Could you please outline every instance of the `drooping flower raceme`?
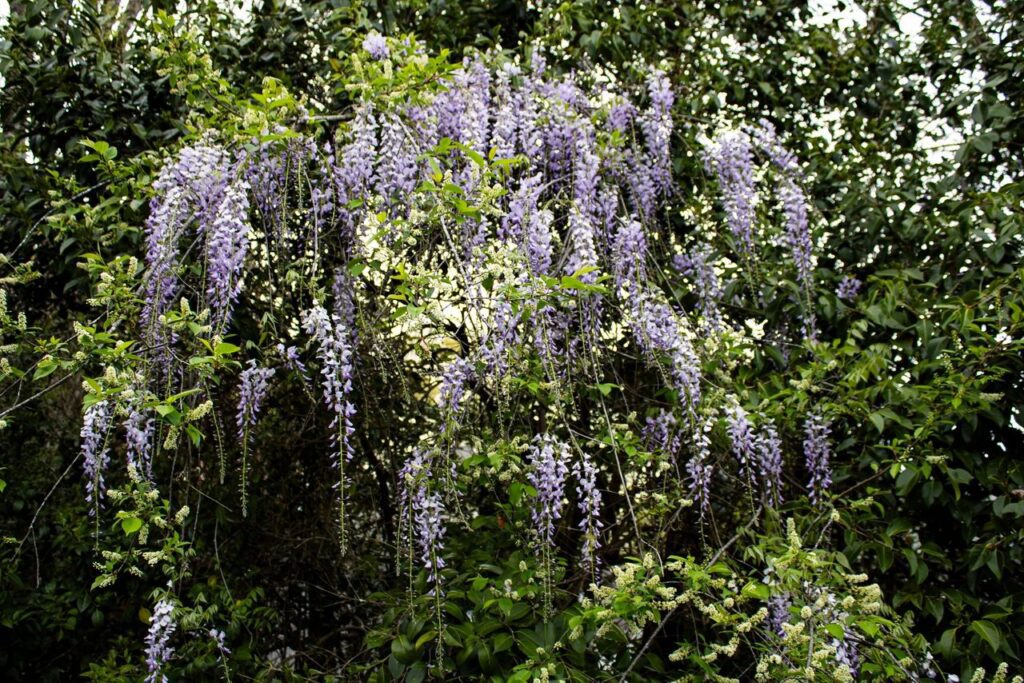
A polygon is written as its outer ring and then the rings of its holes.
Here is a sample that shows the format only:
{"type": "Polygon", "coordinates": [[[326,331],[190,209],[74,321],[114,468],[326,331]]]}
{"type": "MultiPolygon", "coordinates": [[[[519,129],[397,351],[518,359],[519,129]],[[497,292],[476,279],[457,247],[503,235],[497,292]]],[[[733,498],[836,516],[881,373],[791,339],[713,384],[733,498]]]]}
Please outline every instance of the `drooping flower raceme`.
{"type": "Polygon", "coordinates": [[[723,291],[720,280],[711,259],[711,250],[706,246],[695,249],[687,254],[677,254],[674,258],[674,266],[684,275],[691,278],[696,286],[698,298],[698,306],[703,319],[704,326],[712,331],[717,331],[721,329],[723,320],[720,307],[723,291]]]}
{"type": "Polygon", "coordinates": [[[599,560],[597,553],[601,546],[601,531],[603,524],[600,519],[601,509],[601,493],[597,484],[597,469],[590,457],[585,453],[573,466],[573,473],[577,481],[578,507],[582,515],[579,526],[584,536],[581,552],[581,566],[584,571],[593,575],[599,567],[599,560]]]}
{"type": "Polygon", "coordinates": [[[455,419],[461,411],[462,402],[469,385],[475,377],[475,370],[472,363],[467,358],[458,357],[446,367],[441,379],[440,394],[441,407],[446,416],[455,419]]]}
{"type": "Polygon", "coordinates": [[[709,173],[713,173],[717,177],[726,214],[727,223],[741,255],[751,253],[753,245],[753,235],[752,230],[755,216],[756,196],[752,145],[748,135],[738,131],[728,131],[718,135],[705,153],[705,164],[709,173]]]}
{"type": "Polygon", "coordinates": [[[377,32],[370,32],[364,39],[362,43],[362,47],[374,60],[383,60],[389,56],[389,50],[386,39],[377,32]]]}
{"type": "Polygon", "coordinates": [[[635,293],[639,280],[646,280],[647,243],[642,224],[633,218],[621,224],[615,236],[612,252],[613,269],[617,286],[622,287],[628,283],[635,293]]]}
{"type": "Polygon", "coordinates": [[[819,413],[814,413],[807,420],[805,424],[805,436],[803,444],[807,467],[810,477],[808,485],[810,498],[813,503],[820,503],[831,484],[831,471],[830,467],[831,447],[829,436],[831,431],[828,423],[819,413]]]}
{"type": "Polygon", "coordinates": [[[353,419],[356,409],[350,398],[353,386],[353,351],[350,334],[344,322],[339,315],[330,316],[322,306],[316,305],[302,315],[302,329],[312,338],[317,347],[317,355],[321,365],[322,390],[325,402],[334,415],[331,424],[333,442],[338,446],[337,457],[334,464],[340,474],[337,486],[339,494],[339,529],[342,546],[345,542],[345,463],[353,458],[352,438],[354,433],[353,419]]]}
{"type": "Polygon", "coordinates": [[[218,207],[213,221],[207,233],[207,300],[212,310],[213,329],[221,330],[231,318],[232,307],[243,287],[242,271],[249,244],[248,225],[249,202],[246,183],[238,182],[228,186],[218,207]]]}
{"type": "Polygon", "coordinates": [[[709,434],[713,426],[714,421],[713,416],[708,415],[699,422],[693,434],[693,454],[686,467],[689,479],[688,486],[700,512],[700,517],[703,522],[710,507],[710,485],[714,470],[710,460],[710,441],[709,434]]]}
{"type": "Polygon", "coordinates": [[[556,521],[561,518],[563,504],[565,483],[568,472],[569,447],[550,434],[543,434],[536,437],[528,455],[530,470],[528,477],[530,483],[538,493],[532,515],[536,532],[542,545],[549,548],[553,545],[556,521]]]}
{"type": "Polygon", "coordinates": [[[133,405],[124,424],[126,436],[126,459],[129,466],[134,468],[147,478],[152,478],[152,464],[151,460],[155,425],[155,420],[151,415],[147,415],[146,410],[139,405],[133,405]]]}
{"type": "Polygon", "coordinates": [[[276,371],[272,368],[259,367],[254,359],[249,361],[248,368],[241,373],[239,389],[239,400],[236,418],[239,439],[243,442],[247,440],[251,429],[256,423],[261,407],[269,386],[269,381],[276,371]]]}
{"type": "Polygon", "coordinates": [[[355,414],[355,407],[350,399],[353,377],[353,352],[346,327],[337,315],[330,316],[322,306],[317,305],[304,313],[302,324],[304,330],[317,344],[317,355],[321,363],[321,372],[324,401],[334,414],[331,424],[339,450],[339,458],[350,461],[353,454],[351,446],[351,437],[354,432],[352,418],[355,414]]]}
{"type": "Polygon", "coordinates": [[[648,292],[641,292],[634,306],[634,338],[649,360],[658,362],[658,353],[668,354],[671,362],[671,376],[673,387],[679,394],[681,401],[692,417],[701,401],[701,368],[691,342],[681,334],[675,315],[668,305],[655,299],[648,292]]]}
{"type": "Polygon", "coordinates": [[[748,483],[752,482],[756,446],[754,430],[749,421],[746,411],[737,404],[726,409],[726,416],[727,430],[731,443],[733,453],[739,463],[739,474],[748,483]]]}
{"type": "Polygon", "coordinates": [[[766,420],[755,440],[758,456],[758,463],[766,500],[769,506],[778,506],[782,501],[782,479],[783,465],[781,443],[777,430],[772,422],[766,420]]]}
{"type": "Polygon", "coordinates": [[[408,195],[414,189],[419,168],[414,143],[407,138],[405,127],[396,114],[392,113],[384,117],[381,129],[380,156],[375,172],[376,192],[390,203],[393,199],[398,205],[404,205],[408,195]]]}
{"type": "Polygon", "coordinates": [[[442,555],[445,530],[445,510],[443,500],[439,492],[431,490],[433,479],[433,460],[431,452],[417,447],[405,462],[399,474],[399,509],[403,512],[399,525],[399,536],[415,544],[419,551],[421,564],[427,572],[429,582],[437,586],[440,582],[440,571],[445,565],[442,555]]]}
{"type": "Polygon", "coordinates": [[[174,653],[174,648],[169,645],[169,641],[176,629],[176,624],[173,618],[173,606],[168,600],[160,600],[155,606],[149,622],[149,629],[146,638],[146,649],[147,663],[149,674],[146,679],[146,683],[167,683],[167,677],[162,672],[163,667],[174,653]]]}
{"type": "Polygon", "coordinates": [[[663,71],[656,69],[650,72],[647,78],[647,87],[650,100],[650,107],[642,116],[640,121],[645,137],[645,142],[650,160],[651,178],[659,194],[665,194],[671,186],[671,137],[673,125],[671,110],[675,99],[669,80],[663,71]]]}
{"type": "Polygon", "coordinates": [[[681,434],[677,427],[677,421],[672,412],[661,409],[657,415],[647,417],[642,433],[645,446],[649,451],[660,451],[673,459],[681,446],[681,434]]]}
{"type": "Polygon", "coordinates": [[[89,515],[95,515],[105,493],[104,475],[109,459],[109,446],[107,440],[107,433],[112,417],[112,408],[108,400],[101,400],[91,405],[85,410],[82,428],[80,432],[84,474],[86,479],[86,500],[90,504],[89,515]]]}
{"type": "Polygon", "coordinates": [[[845,275],[838,285],[836,292],[836,296],[840,299],[849,302],[856,298],[862,285],[860,280],[850,275],[845,275]]]}

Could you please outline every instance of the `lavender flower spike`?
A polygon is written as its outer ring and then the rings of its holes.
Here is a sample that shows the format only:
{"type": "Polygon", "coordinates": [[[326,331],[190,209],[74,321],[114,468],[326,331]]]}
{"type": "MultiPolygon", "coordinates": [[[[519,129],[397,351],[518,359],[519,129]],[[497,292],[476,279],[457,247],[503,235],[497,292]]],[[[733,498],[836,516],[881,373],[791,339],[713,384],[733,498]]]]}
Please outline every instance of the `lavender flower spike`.
{"type": "Polygon", "coordinates": [[[830,467],[831,447],[829,439],[830,427],[820,414],[815,413],[810,416],[805,425],[805,438],[803,444],[807,468],[810,475],[809,485],[811,501],[817,505],[821,502],[824,494],[831,485],[831,471],[830,467]]]}
{"type": "Polygon", "coordinates": [[[105,491],[103,472],[106,468],[109,460],[109,449],[106,438],[112,415],[111,407],[107,400],[101,400],[88,407],[85,411],[81,433],[81,452],[84,462],[83,466],[86,479],[87,501],[90,505],[89,515],[95,515],[105,491]]]}
{"type": "Polygon", "coordinates": [[[262,368],[258,367],[255,360],[249,360],[248,368],[241,373],[238,408],[236,417],[239,439],[243,440],[247,439],[249,431],[255,424],[268,389],[269,380],[276,371],[272,368],[262,368]]]}
{"type": "Polygon", "coordinates": [[[553,545],[556,520],[560,519],[564,495],[565,480],[568,473],[567,462],[569,455],[567,446],[549,434],[537,435],[528,455],[531,468],[528,479],[537,492],[537,498],[533,513],[533,521],[542,544],[547,547],[553,545]]]}
{"type": "Polygon", "coordinates": [[[861,281],[855,277],[849,275],[845,275],[837,287],[836,294],[839,299],[849,302],[856,298],[862,285],[861,281]]]}
{"type": "Polygon", "coordinates": [[[248,187],[243,181],[231,185],[225,190],[222,202],[217,209],[213,222],[207,234],[207,257],[208,261],[207,284],[207,300],[212,310],[215,329],[222,329],[230,320],[233,304],[243,288],[242,271],[249,244],[247,219],[249,211],[248,187]]]}
{"type": "Polygon", "coordinates": [[[168,679],[161,671],[163,667],[173,654],[174,650],[168,643],[176,628],[176,624],[173,618],[173,606],[168,600],[161,600],[156,605],[150,619],[149,630],[146,639],[147,664],[149,673],[145,683],[167,683],[168,679]]]}
{"type": "Polygon", "coordinates": [[[582,457],[573,467],[573,473],[578,482],[577,491],[579,498],[578,507],[583,516],[578,526],[584,535],[584,539],[581,554],[581,565],[583,570],[593,575],[599,567],[599,560],[597,553],[601,546],[601,531],[603,524],[600,519],[601,503],[601,493],[597,485],[597,468],[585,453],[582,457]]]}
{"type": "Polygon", "coordinates": [[[710,439],[708,435],[713,425],[713,418],[709,416],[702,420],[694,431],[693,437],[695,453],[686,467],[689,478],[689,489],[697,504],[700,514],[701,521],[703,521],[710,507],[710,485],[713,472],[713,465],[708,462],[711,456],[710,451],[710,439]]]}
{"type": "Polygon", "coordinates": [[[728,225],[741,254],[750,254],[753,242],[752,229],[754,221],[756,194],[751,140],[745,133],[732,131],[718,135],[705,155],[705,164],[708,172],[717,175],[728,225]]]}
{"type": "Polygon", "coordinates": [[[386,39],[377,32],[370,32],[362,42],[362,47],[374,60],[383,60],[389,56],[389,50],[386,39]]]}
{"type": "Polygon", "coordinates": [[[775,427],[771,422],[767,420],[756,440],[760,472],[764,491],[768,506],[778,506],[782,501],[782,476],[783,464],[780,438],[775,427]]]}
{"type": "Polygon", "coordinates": [[[752,479],[755,450],[755,436],[746,412],[740,405],[734,405],[726,410],[727,431],[731,441],[733,452],[739,463],[741,477],[750,484],[752,479]]]}

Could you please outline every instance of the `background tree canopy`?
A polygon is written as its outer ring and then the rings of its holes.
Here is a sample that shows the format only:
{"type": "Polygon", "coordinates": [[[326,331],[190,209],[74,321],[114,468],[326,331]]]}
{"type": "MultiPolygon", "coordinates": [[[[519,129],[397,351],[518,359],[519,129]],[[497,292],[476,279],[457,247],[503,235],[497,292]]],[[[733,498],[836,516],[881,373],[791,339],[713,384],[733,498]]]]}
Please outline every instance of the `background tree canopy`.
{"type": "Polygon", "coordinates": [[[1014,2],[636,2],[366,1],[207,3],[12,1],[0,38],[0,537],[0,673],[4,680],[854,680],[1006,680],[1024,654],[1022,409],[1024,29],[1014,2]]]}

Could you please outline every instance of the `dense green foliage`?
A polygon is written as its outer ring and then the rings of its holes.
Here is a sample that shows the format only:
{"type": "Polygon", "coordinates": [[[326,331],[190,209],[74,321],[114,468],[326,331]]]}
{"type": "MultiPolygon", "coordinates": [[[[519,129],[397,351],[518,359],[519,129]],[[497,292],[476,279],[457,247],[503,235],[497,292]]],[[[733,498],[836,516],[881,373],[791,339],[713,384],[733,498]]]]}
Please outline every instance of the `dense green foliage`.
{"type": "MultiPolygon", "coordinates": [[[[0,254],[0,676],[5,680],[142,680],[148,675],[145,639],[159,601],[174,604],[173,655],[161,670],[171,680],[360,680],[650,680],[839,677],[800,634],[781,640],[763,626],[772,597],[790,596],[792,622],[823,641],[859,638],[861,679],[970,676],[1024,658],[1024,471],[1020,456],[1024,398],[1024,111],[1024,27],[1012,2],[842,3],[833,17],[800,2],[572,2],[443,1],[260,3],[243,13],[218,3],[60,1],[13,4],[0,40],[0,254]],[[679,463],[644,440],[644,421],[662,407],[681,415],[686,396],[660,386],[659,369],[621,336],[629,313],[606,268],[596,283],[585,269],[523,283],[501,253],[473,287],[458,274],[449,233],[504,211],[521,161],[473,155],[449,139],[418,154],[438,175],[401,198],[411,215],[395,216],[386,197],[347,207],[399,241],[354,256],[341,231],[323,233],[322,253],[285,262],[267,238],[229,325],[213,330],[203,309],[205,264],[193,254],[182,256],[185,305],[166,310],[184,369],[144,396],[160,435],[152,480],[128,474],[120,429],[112,438],[111,495],[98,515],[86,498],[80,439],[84,407],[117,400],[157,374],[140,314],[147,274],[145,226],[162,192],[154,183],[184,147],[212,144],[236,154],[351,142],[363,102],[388,112],[440,98],[462,58],[484,53],[489,66],[526,65],[544,51],[552,79],[570,74],[590,86],[609,82],[641,108],[651,105],[644,79],[658,66],[675,91],[671,160],[674,189],[646,227],[663,295],[689,315],[701,306],[695,283],[671,269],[671,256],[707,242],[721,257],[728,334],[697,339],[712,450],[720,471],[703,517],[685,480],[693,434],[685,433],[679,463]],[[800,163],[816,246],[814,281],[806,302],[782,247],[771,246],[750,262],[738,259],[704,154],[718,130],[755,123],[769,119],[800,163]],[[522,350],[502,382],[477,386],[457,424],[438,405],[437,377],[482,340],[471,319],[453,319],[483,290],[537,316],[542,303],[572,312],[591,296],[605,301],[600,352],[556,379],[541,354],[522,350]],[[528,452],[533,435],[550,432],[585,444],[599,466],[605,525],[598,572],[580,565],[576,485],[552,546],[538,552],[528,452]],[[345,475],[345,521],[339,530],[331,416],[321,397],[317,349],[299,329],[310,306],[331,303],[335,269],[355,284],[354,458],[345,475]],[[460,455],[451,483],[441,592],[403,539],[403,465],[428,433],[437,452],[460,455]],[[784,503],[768,506],[737,476],[724,414],[734,404],[777,426],[784,452],[784,503]],[[809,501],[803,445],[809,415],[827,415],[832,431],[832,489],[824,501],[809,501]],[[235,438],[240,373],[251,359],[278,368],[251,438],[235,438]],[[310,375],[285,369],[278,342],[301,347],[310,375]],[[370,31],[388,36],[391,57],[373,61],[362,45],[370,31]],[[817,314],[817,340],[802,340],[799,323],[809,306],[817,314]],[[469,197],[451,179],[473,167],[479,193],[469,197]],[[852,300],[835,295],[845,275],[865,282],[852,300]],[[844,607],[843,625],[822,612],[826,593],[844,607]]],[[[291,166],[283,222],[305,230],[318,157],[291,166]]],[[[766,199],[757,225],[781,235],[782,212],[766,199]]],[[[602,154],[631,144],[599,127],[602,154]]],[[[765,164],[757,177],[768,187],[777,176],[765,164]]]]}

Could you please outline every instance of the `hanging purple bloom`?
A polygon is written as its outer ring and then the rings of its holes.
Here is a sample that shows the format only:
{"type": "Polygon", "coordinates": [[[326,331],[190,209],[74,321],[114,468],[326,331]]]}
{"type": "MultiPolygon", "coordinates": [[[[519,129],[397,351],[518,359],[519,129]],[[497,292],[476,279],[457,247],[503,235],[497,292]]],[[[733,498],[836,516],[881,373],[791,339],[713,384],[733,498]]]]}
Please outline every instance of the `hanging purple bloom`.
{"type": "Polygon", "coordinates": [[[222,202],[218,207],[213,221],[207,233],[207,300],[211,308],[214,329],[221,330],[230,320],[233,305],[243,287],[242,271],[249,244],[247,219],[249,210],[249,203],[246,183],[240,182],[229,186],[224,193],[222,202]]]}
{"type": "Polygon", "coordinates": [[[790,620],[789,609],[792,603],[788,594],[770,596],[768,603],[769,612],[768,623],[770,631],[780,637],[786,635],[782,624],[788,624],[790,620]]]}
{"type": "Polygon", "coordinates": [[[339,493],[339,529],[341,545],[345,546],[346,533],[345,514],[345,463],[353,458],[352,438],[355,430],[352,420],[356,412],[355,406],[351,399],[353,371],[353,352],[350,335],[344,323],[336,313],[332,318],[322,306],[317,305],[303,314],[302,323],[303,329],[317,343],[317,355],[321,363],[321,374],[324,399],[334,416],[331,423],[332,440],[338,447],[337,459],[334,464],[339,473],[338,487],[339,493]]]}
{"type": "Polygon", "coordinates": [[[779,140],[774,125],[765,119],[761,119],[757,125],[749,127],[749,132],[758,148],[765,154],[776,168],[793,178],[799,178],[802,173],[795,155],[784,147],[779,140]]]}
{"type": "Polygon", "coordinates": [[[727,430],[731,443],[733,453],[739,463],[739,472],[741,477],[750,484],[752,480],[756,445],[754,432],[745,410],[740,405],[734,405],[726,409],[726,416],[727,430]]]}
{"type": "Polygon", "coordinates": [[[427,573],[428,582],[438,586],[440,582],[440,571],[445,565],[442,555],[445,526],[445,509],[440,493],[430,490],[430,485],[433,480],[433,459],[428,451],[417,448],[405,462],[399,474],[399,509],[403,511],[399,526],[400,536],[415,543],[419,550],[422,564],[427,573]]]}
{"type": "Polygon", "coordinates": [[[519,67],[512,63],[504,63],[497,73],[497,82],[495,88],[495,121],[491,136],[490,146],[495,150],[496,158],[501,159],[513,158],[517,151],[517,143],[520,126],[519,122],[522,106],[522,94],[512,88],[512,79],[520,75],[519,67]]]}
{"type": "Polygon", "coordinates": [[[440,493],[435,491],[429,492],[422,488],[419,494],[413,498],[413,506],[417,529],[417,538],[421,553],[421,558],[428,571],[428,583],[439,584],[439,574],[445,563],[441,555],[443,548],[443,539],[445,531],[445,508],[440,493]]]}
{"type": "Polygon", "coordinates": [[[711,457],[709,433],[713,424],[712,416],[708,416],[700,421],[693,433],[693,447],[694,453],[686,467],[689,479],[688,483],[690,492],[697,504],[702,523],[710,507],[710,485],[714,470],[713,465],[709,462],[711,457]]]}
{"type": "Polygon", "coordinates": [[[671,186],[671,137],[673,125],[671,111],[674,101],[674,94],[668,79],[662,71],[655,69],[648,75],[647,84],[651,105],[641,118],[641,127],[644,133],[647,152],[650,160],[651,178],[658,194],[665,195],[671,186]]]}
{"type": "Polygon", "coordinates": [[[631,148],[624,151],[625,176],[623,180],[628,187],[634,208],[637,213],[645,218],[651,218],[658,204],[658,186],[654,172],[649,164],[645,162],[635,150],[631,148]]]}
{"type": "Polygon", "coordinates": [[[155,606],[149,622],[149,629],[146,638],[146,645],[147,665],[149,673],[146,679],[146,683],[167,683],[167,677],[162,673],[162,669],[174,653],[174,648],[168,643],[176,628],[176,624],[173,618],[173,606],[168,600],[160,600],[155,606]]]}
{"type": "Polygon", "coordinates": [[[843,628],[844,636],[843,640],[832,638],[829,644],[836,649],[835,660],[838,665],[845,665],[848,669],[852,678],[856,679],[859,673],[860,659],[857,642],[850,637],[846,627],[843,628]]]}
{"type": "Polygon", "coordinates": [[[155,427],[155,420],[151,415],[147,416],[145,409],[136,404],[131,407],[128,417],[124,423],[127,447],[126,452],[126,459],[129,466],[134,468],[147,478],[152,478],[152,464],[151,460],[155,427]]]}
{"type": "Polygon", "coordinates": [[[335,432],[341,458],[347,461],[352,459],[351,435],[355,432],[351,419],[355,413],[355,407],[351,400],[353,369],[353,352],[346,327],[337,315],[330,316],[322,306],[317,305],[303,314],[303,329],[317,344],[317,353],[322,365],[321,371],[324,400],[335,416],[330,426],[335,432]]]}
{"type": "Polygon", "coordinates": [[[374,174],[374,167],[376,160],[377,138],[377,124],[372,104],[367,102],[363,102],[358,105],[351,129],[351,141],[341,149],[341,157],[337,169],[337,181],[341,188],[340,195],[350,200],[365,197],[374,174]]]}
{"type": "Polygon", "coordinates": [[[620,287],[629,282],[634,291],[638,290],[640,280],[646,280],[647,243],[642,224],[633,218],[621,224],[615,236],[612,252],[612,264],[616,285],[620,287]]]}
{"type": "Polygon", "coordinates": [[[681,435],[677,427],[677,421],[672,412],[662,409],[654,416],[646,417],[646,423],[642,431],[642,437],[647,451],[659,451],[674,459],[681,446],[681,435]]]}
{"type": "Polygon", "coordinates": [[[701,389],[700,385],[702,374],[698,358],[690,341],[681,335],[674,314],[668,305],[657,301],[648,293],[642,292],[637,298],[634,308],[634,339],[650,361],[657,362],[659,353],[668,354],[671,361],[671,374],[673,386],[679,394],[680,399],[690,415],[694,416],[701,399],[701,389]]]}
{"type": "Polygon", "coordinates": [[[373,59],[378,60],[386,59],[389,55],[389,49],[385,37],[375,32],[370,32],[364,39],[362,43],[362,49],[366,51],[373,59]]]}
{"type": "Polygon", "coordinates": [[[808,224],[807,203],[806,195],[797,184],[788,179],[784,179],[780,183],[778,190],[786,219],[786,229],[785,240],[797,269],[797,281],[805,289],[812,287],[813,265],[813,247],[808,224]]]}
{"type": "Polygon", "coordinates": [[[612,106],[608,115],[608,123],[612,130],[625,133],[629,128],[637,116],[637,109],[631,102],[623,102],[612,106]]]}
{"type": "Polygon", "coordinates": [[[845,275],[839,284],[836,293],[837,297],[842,300],[849,302],[856,298],[863,283],[858,279],[850,275],[845,275]]]}
{"type": "Polygon", "coordinates": [[[164,196],[153,200],[150,205],[150,214],[145,225],[147,248],[145,258],[148,269],[143,283],[144,302],[140,317],[140,325],[151,333],[159,317],[168,311],[178,292],[178,277],[177,273],[179,253],[178,241],[190,216],[184,202],[184,194],[181,188],[170,187],[164,196]]]}
{"type": "MultiPolygon", "coordinates": [[[[590,219],[574,206],[569,213],[568,231],[570,246],[569,256],[566,262],[565,272],[571,276],[584,267],[596,267],[598,263],[593,225],[590,219]]],[[[594,270],[583,275],[580,279],[584,282],[591,283],[596,280],[597,274],[594,270]]]]}
{"type": "Polygon", "coordinates": [[[755,214],[756,194],[753,161],[752,145],[749,136],[742,132],[730,131],[719,134],[705,152],[705,164],[708,172],[717,176],[728,226],[736,242],[738,251],[743,255],[748,255],[752,252],[753,240],[752,230],[755,214]]]}
{"type": "Polygon", "coordinates": [[[239,439],[245,441],[251,428],[255,425],[264,399],[268,389],[270,379],[276,371],[272,368],[261,368],[257,366],[256,359],[248,361],[248,368],[241,373],[239,392],[239,401],[236,419],[239,439]]]}
{"type": "Polygon", "coordinates": [[[536,437],[528,455],[530,466],[528,480],[537,492],[533,513],[534,526],[542,545],[549,548],[553,546],[556,520],[560,519],[563,503],[565,482],[568,472],[569,451],[567,446],[549,434],[543,434],[536,437]]]}
{"type": "Polygon", "coordinates": [[[500,239],[518,242],[523,239],[528,222],[533,219],[538,209],[538,204],[541,192],[542,177],[539,173],[524,177],[509,201],[508,210],[502,219],[498,234],[500,239]]]}
{"type": "Polygon", "coordinates": [[[481,154],[487,154],[486,146],[489,139],[490,77],[489,71],[481,58],[477,56],[471,60],[468,58],[464,60],[462,73],[456,76],[456,80],[463,89],[464,95],[464,106],[462,120],[462,136],[460,141],[481,154]]]}
{"type": "Polygon", "coordinates": [[[830,467],[831,447],[829,436],[831,431],[828,423],[819,413],[813,413],[807,420],[805,424],[805,438],[803,444],[807,469],[810,475],[809,487],[811,503],[820,504],[824,496],[831,484],[831,471],[830,467]]]}
{"type": "Polygon", "coordinates": [[[597,469],[588,455],[584,453],[579,461],[573,464],[573,473],[577,480],[578,507],[583,516],[578,525],[584,536],[581,552],[581,569],[594,576],[599,568],[599,559],[597,553],[601,546],[601,531],[603,524],[600,519],[601,505],[601,493],[597,485],[597,469]]]}
{"type": "Polygon", "coordinates": [[[782,480],[783,464],[780,438],[772,421],[766,420],[756,441],[758,456],[758,462],[767,503],[771,507],[778,506],[782,501],[782,480]]]}
{"type": "Polygon", "coordinates": [[[101,400],[85,409],[82,429],[80,433],[84,473],[86,478],[86,500],[90,505],[89,514],[94,516],[106,491],[103,474],[109,462],[109,447],[107,441],[107,433],[112,417],[112,408],[107,400],[101,400]]]}
{"type": "Polygon", "coordinates": [[[410,193],[414,190],[418,171],[415,148],[411,140],[407,139],[406,130],[401,120],[394,113],[383,118],[383,124],[381,128],[380,158],[375,173],[377,193],[389,200],[396,198],[399,205],[404,205],[410,193]]]}
{"type": "Polygon", "coordinates": [[[573,160],[573,193],[574,205],[588,220],[593,221],[598,215],[597,199],[598,195],[598,174],[600,167],[600,161],[594,147],[594,134],[592,125],[579,125],[579,132],[575,137],[575,152],[573,160]]]}
{"type": "Polygon", "coordinates": [[[282,343],[278,343],[275,348],[282,358],[285,366],[299,373],[301,377],[305,380],[309,379],[306,367],[300,357],[298,349],[294,346],[287,346],[282,343]]]}
{"type": "Polygon", "coordinates": [[[703,318],[703,323],[706,328],[716,332],[722,328],[722,316],[720,307],[723,291],[719,278],[711,261],[711,250],[706,246],[695,249],[688,254],[677,254],[674,258],[674,266],[684,275],[691,278],[696,286],[698,299],[698,307],[703,318]]]}
{"type": "Polygon", "coordinates": [[[543,209],[532,213],[526,225],[525,244],[525,250],[530,267],[534,275],[550,275],[553,261],[552,238],[552,228],[553,216],[550,211],[543,209]]]}
{"type": "Polygon", "coordinates": [[[441,378],[440,397],[441,406],[446,415],[454,418],[460,413],[463,399],[469,384],[475,379],[475,369],[470,361],[459,356],[447,366],[441,378]]]}
{"type": "Polygon", "coordinates": [[[496,306],[492,320],[487,335],[480,348],[480,354],[486,366],[486,372],[491,376],[497,379],[503,378],[507,372],[509,365],[508,359],[512,349],[519,342],[519,332],[518,325],[521,314],[513,312],[512,305],[502,299],[496,306]]]}

